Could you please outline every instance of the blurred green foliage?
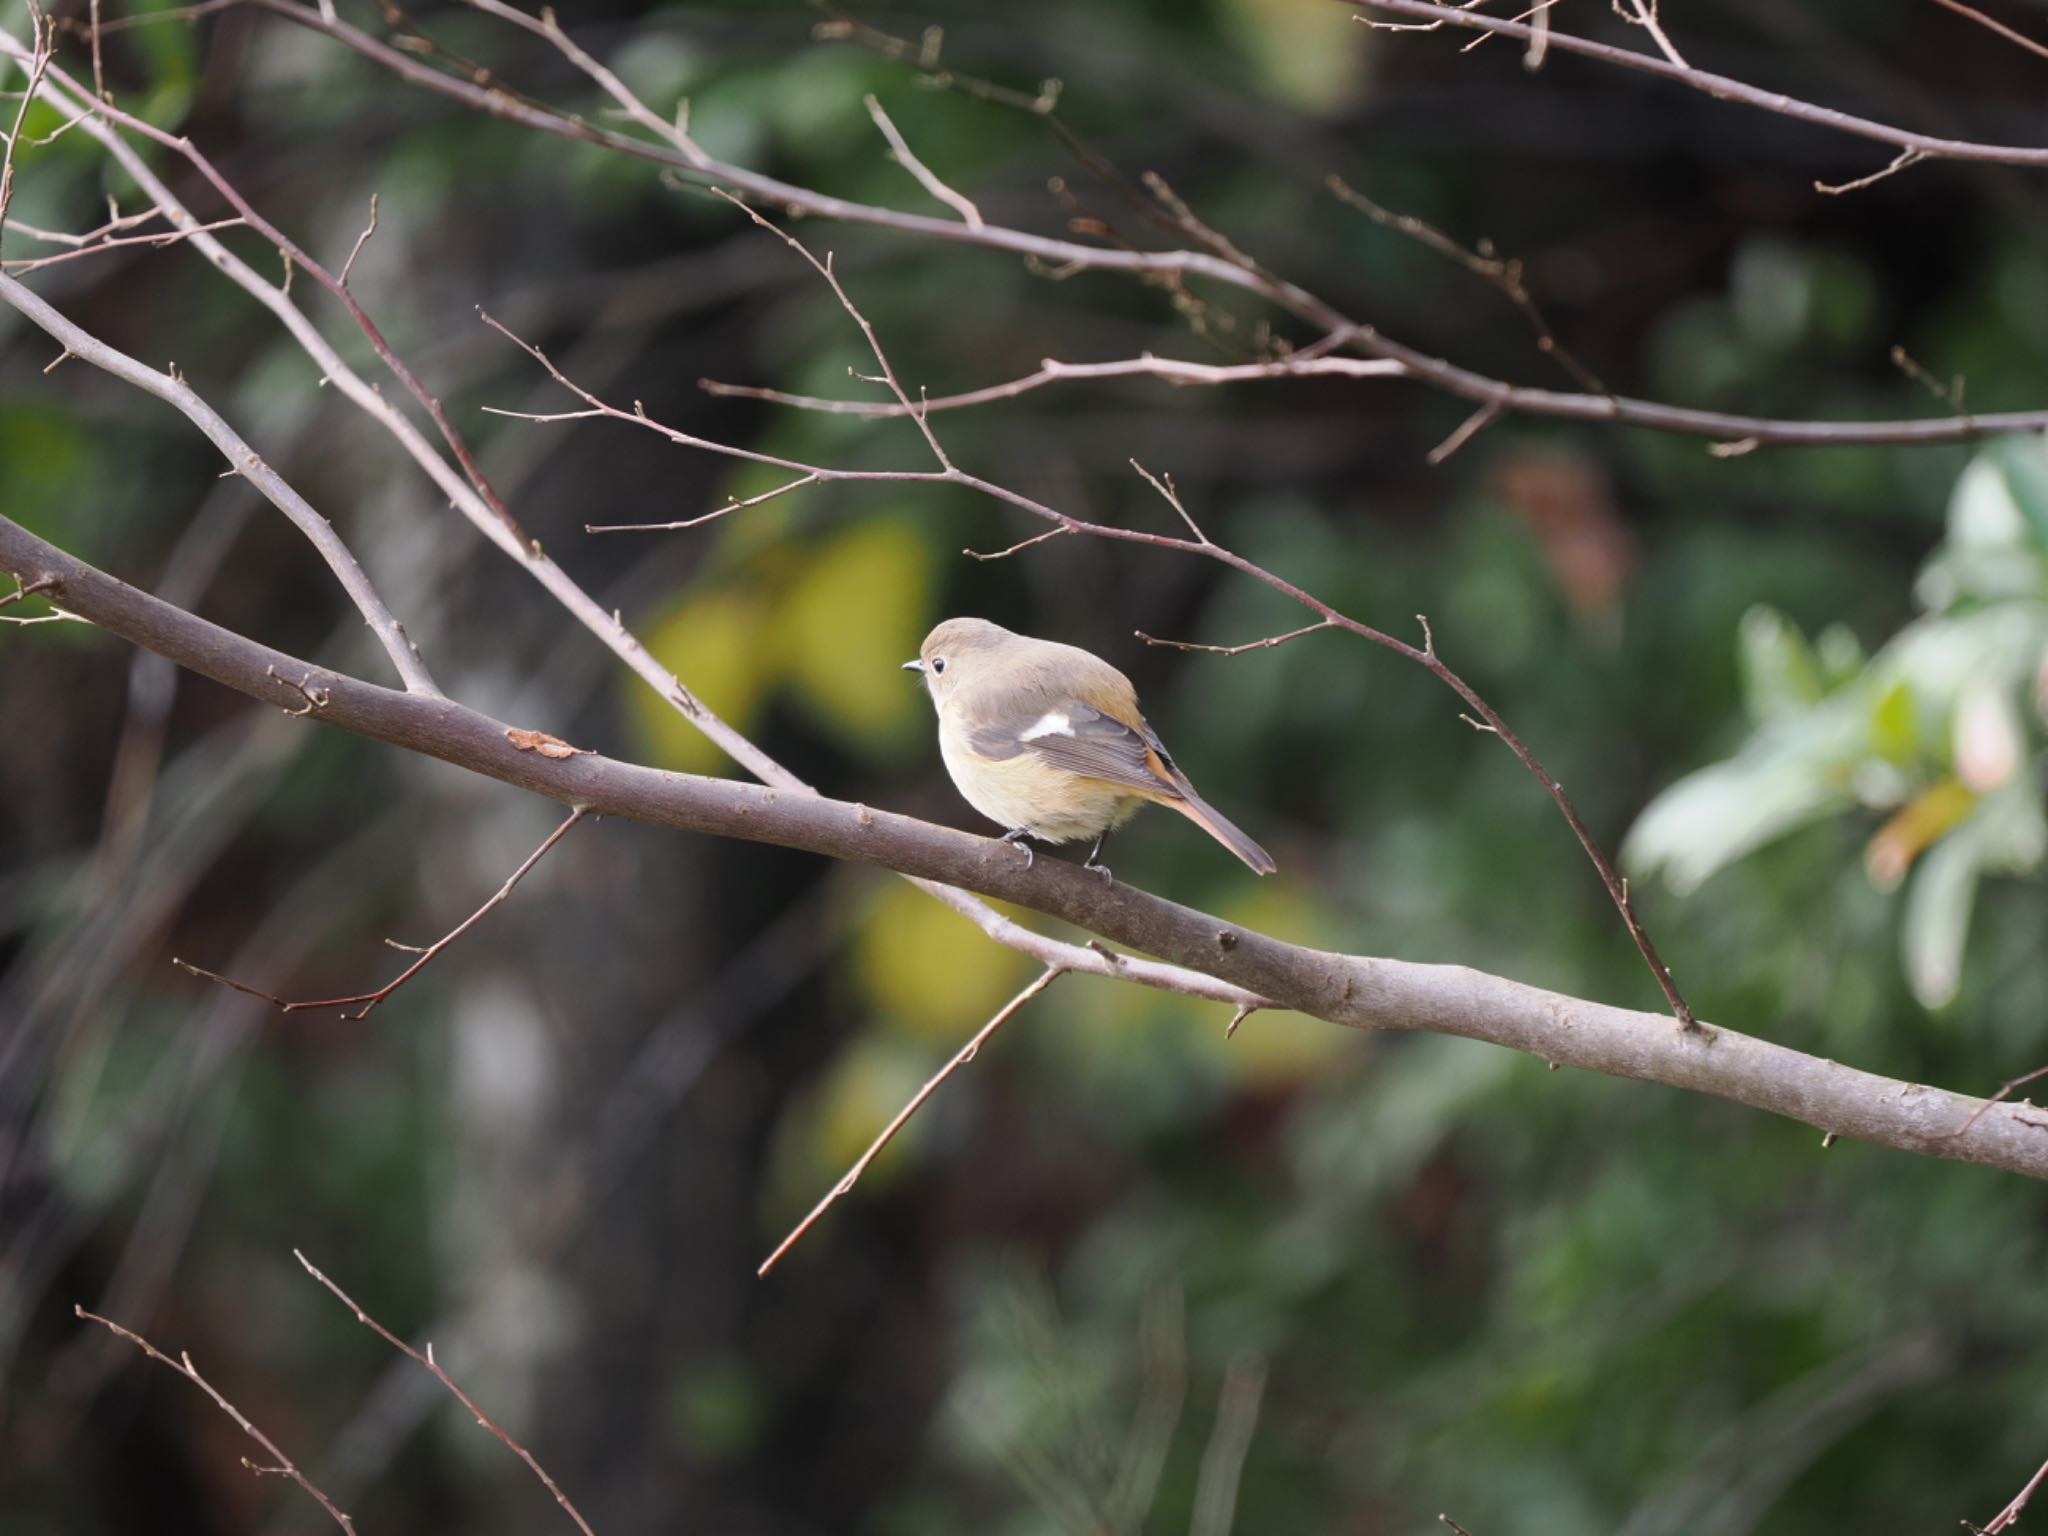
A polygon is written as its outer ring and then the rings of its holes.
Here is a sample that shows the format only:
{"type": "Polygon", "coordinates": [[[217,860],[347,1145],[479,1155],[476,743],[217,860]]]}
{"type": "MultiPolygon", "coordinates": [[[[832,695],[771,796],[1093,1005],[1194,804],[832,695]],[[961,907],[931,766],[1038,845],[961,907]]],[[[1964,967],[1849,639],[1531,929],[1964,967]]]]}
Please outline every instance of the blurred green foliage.
{"type": "Polygon", "coordinates": [[[1946,536],[1922,570],[1914,589],[1925,611],[1867,660],[1853,632],[1836,624],[1811,643],[1783,613],[1762,605],[1746,613],[1738,633],[1744,704],[1756,730],[1733,758],[1684,778],[1653,801],[1632,831],[1624,852],[1640,870],[1664,870],[1675,890],[1693,890],[1726,863],[1821,817],[1857,810],[1886,814],[1865,850],[1865,866],[1880,889],[1906,884],[1901,940],[1907,976],[1923,1005],[1944,1008],[1958,996],[1973,903],[1982,876],[2033,874],[2048,853],[2042,726],[2048,725],[2048,454],[2039,438],[2000,442],[1971,463],[1951,499],[1946,536]]]}

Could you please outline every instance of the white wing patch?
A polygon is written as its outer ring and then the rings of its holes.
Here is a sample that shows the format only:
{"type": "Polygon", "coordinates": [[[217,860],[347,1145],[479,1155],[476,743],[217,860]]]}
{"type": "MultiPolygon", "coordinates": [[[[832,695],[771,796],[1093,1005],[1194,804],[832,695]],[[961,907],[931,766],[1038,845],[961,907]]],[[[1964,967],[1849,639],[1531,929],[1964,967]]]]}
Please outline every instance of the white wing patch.
{"type": "Polygon", "coordinates": [[[1062,710],[1050,710],[1018,735],[1021,741],[1030,741],[1053,735],[1074,736],[1070,716],[1062,710]]]}

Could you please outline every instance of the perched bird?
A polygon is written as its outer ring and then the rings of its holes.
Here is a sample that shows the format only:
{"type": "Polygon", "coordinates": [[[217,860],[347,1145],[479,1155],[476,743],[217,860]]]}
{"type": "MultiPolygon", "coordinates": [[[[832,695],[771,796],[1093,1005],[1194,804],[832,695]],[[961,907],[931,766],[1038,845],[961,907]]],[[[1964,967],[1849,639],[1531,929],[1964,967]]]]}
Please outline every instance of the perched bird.
{"type": "Polygon", "coordinates": [[[1019,635],[981,618],[954,618],[941,623],[924,639],[919,658],[903,665],[922,674],[938,714],[941,755],[955,784],[973,808],[1005,827],[1004,842],[1028,837],[1055,844],[1096,839],[1084,866],[1111,875],[1097,860],[1106,836],[1148,802],[1163,804],[1187,816],[1262,876],[1278,867],[1264,849],[1200,798],[1141,715],[1131,681],[1108,663],[1080,648],[1019,635]]]}

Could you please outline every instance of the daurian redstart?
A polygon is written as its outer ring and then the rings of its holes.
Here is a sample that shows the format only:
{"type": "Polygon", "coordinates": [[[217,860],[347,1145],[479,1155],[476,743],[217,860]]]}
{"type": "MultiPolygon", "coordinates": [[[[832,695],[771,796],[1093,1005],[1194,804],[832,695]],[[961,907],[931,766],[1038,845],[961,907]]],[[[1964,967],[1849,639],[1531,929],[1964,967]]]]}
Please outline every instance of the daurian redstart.
{"type": "Polygon", "coordinates": [[[941,756],[955,784],[973,808],[1005,827],[1005,842],[1028,837],[1055,844],[1095,838],[1085,866],[1110,875],[1097,861],[1105,837],[1148,802],[1163,804],[1187,816],[1260,875],[1277,869],[1267,851],[1201,799],[1139,712],[1133,685],[1121,672],[1091,653],[1069,645],[1022,636],[980,618],[954,618],[941,623],[924,639],[919,658],[903,666],[922,673],[938,714],[941,756]]]}

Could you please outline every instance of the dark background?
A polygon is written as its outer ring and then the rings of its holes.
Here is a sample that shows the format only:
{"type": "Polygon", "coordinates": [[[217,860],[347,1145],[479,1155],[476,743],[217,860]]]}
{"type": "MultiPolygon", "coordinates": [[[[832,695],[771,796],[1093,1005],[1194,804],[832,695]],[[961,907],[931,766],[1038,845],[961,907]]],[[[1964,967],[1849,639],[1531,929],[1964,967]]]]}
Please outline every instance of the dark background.
{"type": "MultiPolygon", "coordinates": [[[[454,770],[297,723],[57,623],[0,635],[0,1525],[18,1532],[313,1530],[325,1518],[293,1488],[243,1469],[248,1443],[191,1386],[71,1316],[80,1303],[183,1350],[371,1533],[566,1529],[528,1471],[298,1269],[297,1247],[520,1434],[601,1532],[1220,1531],[1197,1486],[1228,1373],[1265,1378],[1235,1529],[1422,1533],[1446,1509],[1475,1535],[1945,1529],[1991,1516],[2048,1453],[2042,1192],[2014,1176],[1846,1144],[1741,1108],[1437,1037],[1379,1039],[1263,1015],[1226,1043],[1222,1008],[1070,976],[1016,1020],[768,1281],[753,1267],[925,1076],[1032,972],[899,880],[794,854],[607,823],[577,828],[512,898],[365,1023],[275,1012],[173,970],[173,954],[297,997],[360,990],[473,909],[550,829],[556,810],[454,770]]],[[[1421,668],[1334,633],[1231,659],[1147,649],[1133,630],[1232,645],[1305,622],[1278,596],[1203,561],[1069,538],[990,564],[961,559],[1039,530],[992,504],[916,486],[820,487],[687,534],[585,536],[584,523],[687,518],[775,479],[613,422],[534,425],[481,411],[575,406],[473,313],[483,305],[596,391],[698,435],[848,467],[927,467],[913,429],[705,396],[700,377],[867,399],[861,336],[793,252],[650,166],[469,114],[274,16],[235,11],[121,33],[107,60],[123,105],[200,143],[258,208],[334,264],[381,200],[352,288],[449,410],[528,529],[715,707],[826,793],[982,829],[943,777],[922,692],[895,668],[936,618],[971,612],[1094,649],[1131,673],[1176,757],[1281,863],[1262,883],[1176,818],[1144,817],[1112,847],[1118,877],[1303,943],[1466,965],[1645,1009],[1661,1000],[1586,862],[1540,789],[1421,668]]],[[[1882,167],[1885,149],[1559,54],[1533,75],[1506,41],[1371,33],[1320,0],[863,12],[897,36],[941,24],[948,64],[1027,92],[1057,76],[1062,120],[1130,177],[1151,169],[1262,263],[1413,344],[1505,378],[1569,388],[1508,302],[1438,255],[1334,202],[1325,176],[1510,256],[1571,353],[1617,391],[1766,416],[1895,417],[1948,409],[1888,359],[1897,344],[1982,411],[2048,405],[2048,184],[2038,172],[1927,163],[1848,196],[1814,191],[1882,167]]],[[[1610,849],[1660,790],[1740,748],[1807,651],[1758,643],[1758,605],[1872,651],[1924,615],[1914,592],[1972,448],[1781,449],[1716,459],[1700,440],[1512,418],[1427,464],[1470,407],[1410,383],[1306,381],[1193,390],[1133,381],[1059,387],[933,421],[962,465],[1093,519],[1174,530],[1127,460],[1170,474],[1210,535],[1395,634],[1428,612],[1440,646],[1556,771],[1610,849]]],[[[199,387],[349,538],[454,695],[589,747],[699,772],[731,767],[471,531],[250,299],[176,246],[66,263],[32,280],[73,319],[199,387]]],[[[1874,887],[1862,860],[1890,809],[1954,775],[1946,715],[1899,752],[1892,799],[1840,805],[1682,895],[1642,880],[1644,916],[1701,1015],[1876,1072],[1982,1092],[2048,1058],[2046,905],[2019,841],[1984,856],[1954,1001],[1914,992],[1907,896],[1874,887]]],[[[716,154],[819,190],[929,212],[860,106],[874,91],[929,164],[1000,222],[1062,233],[1051,177],[1129,242],[1160,240],[1031,113],[934,88],[793,6],[578,5],[564,24],[716,154]]],[[[0,506],[65,547],[264,642],[383,678],[385,667],[308,546],[167,409],[74,362],[0,315],[0,506]]],[[[1011,257],[805,219],[913,389],[967,390],[1061,359],[1249,357],[1259,325],[1314,339],[1234,289],[1172,296],[1108,274],[1051,281],[1011,257]]],[[[2048,64],[1933,5],[1727,1],[1666,16],[1695,65],[1932,132],[2041,143],[2048,64]]],[[[601,102],[542,42],[448,6],[419,14],[441,46],[596,121],[601,102]]],[[[23,156],[13,218],[84,230],[123,186],[80,133],[23,156]]],[[[1560,5],[1558,25],[1644,48],[1601,4],[1560,5]]],[[[2039,803],[2039,714],[2024,718],[2024,800],[2039,803]]],[[[335,305],[301,298],[351,358],[364,350],[335,305]]],[[[1836,649],[1827,687],[1876,686],[1858,655],[1836,649]]]]}

